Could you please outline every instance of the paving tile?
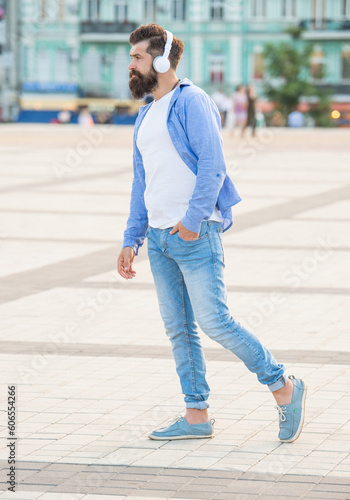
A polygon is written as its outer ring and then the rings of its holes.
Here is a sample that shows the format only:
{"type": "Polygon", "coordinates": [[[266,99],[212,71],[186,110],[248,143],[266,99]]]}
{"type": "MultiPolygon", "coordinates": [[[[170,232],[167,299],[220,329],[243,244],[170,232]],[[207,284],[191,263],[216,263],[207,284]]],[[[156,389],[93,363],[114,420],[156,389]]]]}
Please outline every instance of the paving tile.
{"type": "Polygon", "coordinates": [[[212,497],[216,500],[255,500],[259,498],[261,497],[258,495],[252,495],[248,494],[240,493],[236,495],[233,493],[221,493],[223,492],[219,493],[214,497],[212,497]]]}
{"type": "Polygon", "coordinates": [[[325,494],[330,493],[348,493],[349,497],[350,495],[350,489],[349,484],[331,484],[319,483],[318,485],[314,486],[312,491],[317,491],[321,492],[325,494]]]}
{"type": "Polygon", "coordinates": [[[296,483],[287,486],[286,483],[279,482],[274,484],[268,486],[268,487],[264,493],[266,495],[276,496],[280,495],[285,496],[292,496],[292,497],[297,495],[301,496],[309,491],[313,488],[313,485],[309,483],[296,483]]]}
{"type": "MultiPolygon", "coordinates": [[[[84,500],[107,500],[106,495],[99,495],[97,494],[93,495],[87,494],[89,495],[85,495],[81,498],[84,500]]],[[[123,496],[113,496],[113,500],[123,500],[126,498],[123,494],[123,496]]],[[[128,496],[129,500],[135,499],[138,497],[134,497],[128,496]]],[[[56,499],[59,500],[61,499],[56,499]]],[[[48,500],[50,500],[49,498],[48,500]]]]}
{"type": "Polygon", "coordinates": [[[8,500],[12,499],[21,500],[35,500],[39,498],[43,495],[43,492],[37,491],[22,491],[17,488],[15,493],[11,493],[7,491],[0,492],[0,498],[3,500],[8,500]]]}
{"type": "Polygon", "coordinates": [[[342,477],[338,479],[333,477],[325,476],[327,477],[320,478],[319,483],[320,485],[324,484],[335,485],[340,485],[338,484],[344,485],[348,485],[350,490],[350,477],[342,477]]]}
{"type": "Polygon", "coordinates": [[[301,475],[293,474],[286,474],[279,478],[279,482],[284,483],[300,483],[298,482],[305,483],[317,483],[321,480],[322,480],[320,476],[314,475],[307,475],[299,474],[301,475]]]}
{"type": "Polygon", "coordinates": [[[226,490],[228,492],[235,493],[256,494],[262,494],[271,487],[274,483],[267,481],[261,481],[255,480],[251,481],[243,479],[236,481],[227,487],[226,490]]]}
{"type": "Polygon", "coordinates": [[[177,492],[172,495],[179,499],[198,500],[210,500],[214,497],[215,493],[211,492],[206,492],[186,491],[180,492],[182,491],[175,491],[177,492]]]}
{"type": "Polygon", "coordinates": [[[216,477],[200,477],[191,480],[190,484],[193,485],[199,484],[200,485],[216,485],[218,488],[230,485],[234,480],[233,479],[229,479],[216,477]]]}
{"type": "Polygon", "coordinates": [[[140,497],[159,498],[163,498],[165,499],[173,497],[176,492],[174,491],[168,490],[162,489],[164,490],[151,490],[141,489],[137,491],[137,495],[140,497]]]}
{"type": "MultiPolygon", "coordinates": [[[[86,495],[80,494],[68,493],[70,494],[54,493],[44,493],[38,497],[38,499],[43,500],[78,500],[82,499],[86,500],[86,495]]],[[[106,500],[105,496],[103,500],[106,500]]],[[[94,499],[97,500],[99,499],[94,499]]]]}
{"type": "MultiPolygon", "coordinates": [[[[349,493],[338,493],[328,492],[324,498],[326,498],[330,500],[348,500],[349,498],[349,493]]],[[[323,497],[320,497],[320,492],[315,491],[317,492],[311,492],[304,496],[303,499],[318,499],[318,500],[323,497]]]]}

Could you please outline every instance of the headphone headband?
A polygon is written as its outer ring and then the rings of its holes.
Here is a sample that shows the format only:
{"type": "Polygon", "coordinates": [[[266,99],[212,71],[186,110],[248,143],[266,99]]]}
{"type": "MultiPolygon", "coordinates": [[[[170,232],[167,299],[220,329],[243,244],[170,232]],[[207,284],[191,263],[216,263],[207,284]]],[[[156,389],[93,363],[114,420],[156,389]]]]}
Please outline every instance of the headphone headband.
{"type": "Polygon", "coordinates": [[[171,49],[173,40],[173,36],[172,32],[168,31],[166,31],[167,38],[166,39],[166,43],[164,49],[163,57],[169,58],[167,57],[169,56],[171,49]]]}
{"type": "Polygon", "coordinates": [[[153,66],[155,70],[159,73],[164,73],[168,71],[170,67],[170,62],[168,58],[171,50],[173,40],[173,36],[172,32],[166,30],[166,41],[163,53],[162,55],[155,58],[153,62],[153,66]]]}

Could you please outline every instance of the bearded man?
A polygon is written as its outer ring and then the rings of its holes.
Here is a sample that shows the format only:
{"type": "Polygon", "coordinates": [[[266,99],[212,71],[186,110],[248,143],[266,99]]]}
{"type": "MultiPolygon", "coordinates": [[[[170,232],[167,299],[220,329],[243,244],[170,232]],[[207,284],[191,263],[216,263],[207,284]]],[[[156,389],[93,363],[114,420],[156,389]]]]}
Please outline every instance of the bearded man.
{"type": "Polygon", "coordinates": [[[134,174],[129,217],[124,235],[123,247],[118,258],[118,272],[124,279],[133,279],[136,275],[133,265],[135,256],[146,238],[148,242],[148,254],[166,333],[170,339],[186,407],[185,415],[177,417],[169,425],[153,431],[149,434],[150,439],[167,440],[213,437],[213,421],[209,418],[208,409],[209,386],[206,379],[206,366],[196,322],[204,333],[240,358],[249,370],[257,375],[258,380],[270,389],[278,405],[280,429],[279,438],[285,442],[292,442],[299,436],[303,426],[306,391],[306,384],[293,376],[286,377],[284,365],[279,364],[257,337],[233,319],[227,306],[227,294],[224,282],[224,254],[221,233],[232,226],[232,207],[241,199],[226,172],[220,127],[220,117],[217,107],[206,93],[187,79],[179,80],[175,72],[185,46],[182,41],[154,23],[140,27],[130,34],[131,56],[129,85],[133,98],[140,99],[150,92],[154,94],[154,101],[141,108],[135,125],[133,162],[134,174]]]}

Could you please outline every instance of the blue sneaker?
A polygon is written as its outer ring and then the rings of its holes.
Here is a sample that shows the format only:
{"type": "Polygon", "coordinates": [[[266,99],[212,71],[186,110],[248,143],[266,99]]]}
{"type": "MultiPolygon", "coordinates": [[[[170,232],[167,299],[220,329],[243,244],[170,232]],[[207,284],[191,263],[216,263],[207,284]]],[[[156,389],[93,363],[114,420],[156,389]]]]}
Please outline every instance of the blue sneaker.
{"type": "Polygon", "coordinates": [[[169,440],[190,439],[209,438],[213,437],[214,433],[213,425],[215,421],[213,418],[209,422],[200,424],[188,424],[188,423],[183,416],[179,415],[168,424],[168,427],[164,427],[153,431],[149,434],[148,438],[155,440],[169,440]]]}
{"type": "Polygon", "coordinates": [[[297,439],[301,433],[304,421],[305,409],[305,402],[307,390],[307,385],[301,379],[297,379],[292,375],[288,377],[292,382],[294,387],[293,390],[292,403],[287,405],[277,406],[279,417],[279,427],[280,425],[279,439],[283,442],[291,443],[297,439]]]}

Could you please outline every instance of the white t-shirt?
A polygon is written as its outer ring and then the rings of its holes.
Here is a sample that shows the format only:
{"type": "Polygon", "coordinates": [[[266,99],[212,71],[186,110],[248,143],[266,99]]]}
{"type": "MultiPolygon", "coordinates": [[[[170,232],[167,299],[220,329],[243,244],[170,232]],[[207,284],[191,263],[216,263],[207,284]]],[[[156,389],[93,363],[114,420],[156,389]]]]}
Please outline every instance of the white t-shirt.
{"type": "MultiPolygon", "coordinates": [[[[157,101],[153,101],[138,131],[137,146],[142,156],[145,172],[146,189],[144,194],[145,204],[148,212],[149,226],[156,228],[163,229],[171,227],[178,223],[185,216],[196,182],[196,176],[182,160],[173,144],[167,128],[167,114],[170,101],[173,94],[174,89],[157,101]]],[[[222,218],[220,212],[215,208],[210,220],[221,222],[222,218]]]]}

